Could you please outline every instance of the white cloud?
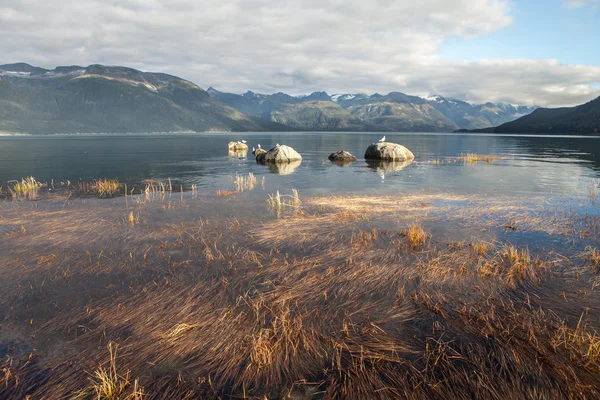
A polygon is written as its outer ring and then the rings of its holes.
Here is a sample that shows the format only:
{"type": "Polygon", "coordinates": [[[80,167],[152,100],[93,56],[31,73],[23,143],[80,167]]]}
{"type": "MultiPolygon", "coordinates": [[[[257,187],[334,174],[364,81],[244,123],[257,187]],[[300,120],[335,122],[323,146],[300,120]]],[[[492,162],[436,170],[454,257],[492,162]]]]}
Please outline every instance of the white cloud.
{"type": "Polygon", "coordinates": [[[238,92],[250,89],[259,92],[287,91],[294,94],[322,90],[333,92],[379,92],[402,91],[413,94],[437,93],[478,101],[504,100],[549,105],[576,104],[600,94],[600,90],[591,87],[600,75],[600,67],[562,65],[554,61],[523,60],[462,62],[442,59],[437,54],[440,45],[449,39],[475,37],[509,26],[512,22],[507,0],[309,0],[301,2],[290,0],[205,0],[201,2],[190,0],[161,1],[157,0],[64,0],[60,7],[42,0],[4,0],[0,10],[0,52],[4,62],[24,61],[46,67],[58,65],[102,63],[170,73],[184,77],[204,87],[213,85],[219,89],[238,92]]]}

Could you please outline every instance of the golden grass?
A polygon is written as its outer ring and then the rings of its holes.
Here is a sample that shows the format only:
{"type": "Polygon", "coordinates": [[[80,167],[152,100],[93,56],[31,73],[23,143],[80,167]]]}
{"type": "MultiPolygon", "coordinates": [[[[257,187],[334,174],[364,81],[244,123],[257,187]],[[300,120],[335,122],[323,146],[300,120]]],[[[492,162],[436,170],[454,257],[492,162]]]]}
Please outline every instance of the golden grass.
{"type": "Polygon", "coordinates": [[[94,184],[94,188],[95,192],[97,192],[99,197],[112,197],[119,193],[119,189],[121,185],[116,179],[98,179],[94,184]]]}
{"type": "Polygon", "coordinates": [[[11,195],[13,199],[20,200],[35,200],[37,197],[39,189],[47,185],[37,181],[34,177],[27,177],[29,178],[24,178],[19,181],[10,181],[8,184],[8,188],[11,195]]]}
{"type": "Polygon", "coordinates": [[[588,246],[585,250],[585,257],[590,264],[597,269],[600,269],[600,251],[596,247],[588,246]]]}
{"type": "Polygon", "coordinates": [[[301,204],[298,191],[297,189],[291,189],[292,195],[281,195],[279,191],[272,195],[269,195],[267,202],[268,209],[274,212],[279,213],[286,207],[298,208],[301,204]]]}
{"type": "Polygon", "coordinates": [[[489,243],[481,241],[476,241],[470,244],[474,252],[480,256],[484,256],[485,255],[492,250],[493,246],[489,243]]]}
{"type": "MultiPolygon", "coordinates": [[[[234,182],[237,192],[243,192],[247,190],[253,190],[259,182],[259,181],[251,171],[248,176],[236,175],[234,179],[234,182]]],[[[263,188],[265,183],[265,179],[263,176],[262,181],[263,188]]]]}
{"type": "Polygon", "coordinates": [[[409,226],[407,233],[407,237],[411,248],[416,249],[423,247],[425,243],[429,236],[429,234],[423,229],[421,225],[417,223],[414,223],[409,226]]]}
{"type": "MultiPolygon", "coordinates": [[[[593,289],[590,270],[574,277],[586,260],[533,247],[495,242],[495,233],[505,234],[502,223],[491,224],[451,205],[465,202],[441,195],[432,197],[340,198],[302,199],[302,216],[292,213],[286,218],[251,219],[210,217],[210,205],[223,203],[221,198],[208,198],[176,213],[163,213],[169,201],[135,205],[145,216],[143,229],[121,229],[132,214],[124,198],[90,208],[75,207],[52,211],[34,210],[17,203],[2,210],[0,252],[9,254],[1,271],[0,310],[5,310],[0,340],[11,342],[10,333],[35,350],[39,363],[24,359],[0,360],[0,398],[98,398],[111,399],[278,398],[299,393],[329,399],[362,398],[599,398],[598,322],[593,311],[581,317],[581,310],[600,303],[600,295],[593,289]],[[10,235],[22,226],[33,227],[26,235],[10,235]],[[127,345],[127,354],[115,353],[118,341],[127,345]],[[411,229],[416,246],[411,245],[411,229]]],[[[489,212],[504,214],[494,203],[483,203],[476,216],[490,204],[489,212]]],[[[301,205],[297,192],[278,200],[301,205]]],[[[578,249],[581,238],[564,237],[578,249]]],[[[531,226],[519,220],[520,236],[531,226]]]]}
{"type": "Polygon", "coordinates": [[[145,397],[143,387],[140,386],[137,378],[131,381],[130,375],[130,371],[126,371],[125,374],[120,374],[117,369],[117,353],[118,345],[112,342],[108,343],[109,355],[109,361],[106,367],[102,365],[93,373],[90,379],[90,388],[82,391],[72,397],[72,400],[93,398],[99,400],[141,400],[145,397]]]}

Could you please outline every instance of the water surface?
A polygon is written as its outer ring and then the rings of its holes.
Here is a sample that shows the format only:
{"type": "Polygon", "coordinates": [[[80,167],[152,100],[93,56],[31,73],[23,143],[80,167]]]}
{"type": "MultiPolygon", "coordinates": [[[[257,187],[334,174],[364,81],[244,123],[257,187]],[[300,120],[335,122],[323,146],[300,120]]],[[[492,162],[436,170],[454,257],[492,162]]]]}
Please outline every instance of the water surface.
{"type": "Polygon", "coordinates": [[[415,162],[404,168],[376,168],[366,163],[362,157],[367,146],[380,138],[381,134],[367,133],[245,133],[138,135],[103,135],[20,137],[0,137],[0,185],[5,186],[11,180],[32,176],[43,182],[86,181],[101,178],[114,178],[131,185],[147,179],[170,180],[187,190],[193,183],[200,189],[219,189],[231,187],[231,176],[251,172],[260,178],[265,176],[269,189],[296,188],[305,194],[348,193],[395,194],[416,190],[459,193],[517,195],[568,195],[585,191],[590,182],[600,176],[600,141],[595,138],[567,137],[535,137],[459,134],[387,133],[387,141],[400,143],[412,150],[416,157],[415,162]],[[250,148],[259,144],[268,149],[277,143],[290,145],[303,155],[303,161],[298,167],[279,170],[256,164],[251,154],[245,159],[229,157],[226,146],[229,141],[246,139],[250,148]],[[469,152],[498,155],[504,158],[496,162],[471,165],[452,161],[456,157],[469,152]],[[326,159],[329,154],[341,149],[350,151],[360,159],[346,168],[333,164],[326,159]]]}

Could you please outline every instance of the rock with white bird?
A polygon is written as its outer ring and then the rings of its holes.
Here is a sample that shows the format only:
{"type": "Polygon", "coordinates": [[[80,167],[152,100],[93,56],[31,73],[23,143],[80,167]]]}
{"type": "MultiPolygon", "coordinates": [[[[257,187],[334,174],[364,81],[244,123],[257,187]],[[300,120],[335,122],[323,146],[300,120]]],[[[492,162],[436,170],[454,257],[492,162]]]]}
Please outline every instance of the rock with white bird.
{"type": "MultiPolygon", "coordinates": [[[[268,151],[263,153],[258,154],[256,158],[258,162],[265,163],[287,163],[302,160],[302,156],[295,150],[289,146],[277,144],[277,145],[268,151]]],[[[257,149],[257,153],[260,149],[257,149]]]]}
{"type": "Polygon", "coordinates": [[[228,150],[230,151],[234,151],[238,152],[243,151],[247,152],[248,150],[248,146],[244,143],[241,142],[243,141],[237,141],[233,142],[233,141],[228,143],[228,150]]]}

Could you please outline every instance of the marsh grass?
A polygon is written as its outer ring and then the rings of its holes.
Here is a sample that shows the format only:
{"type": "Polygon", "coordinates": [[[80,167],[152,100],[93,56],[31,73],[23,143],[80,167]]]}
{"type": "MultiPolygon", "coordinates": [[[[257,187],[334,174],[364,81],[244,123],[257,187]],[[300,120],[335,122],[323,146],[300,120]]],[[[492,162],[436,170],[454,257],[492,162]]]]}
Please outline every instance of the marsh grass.
{"type": "Polygon", "coordinates": [[[98,195],[100,197],[112,197],[118,194],[120,189],[121,185],[116,179],[100,179],[95,182],[93,186],[94,190],[98,195]]]}
{"type": "MultiPolygon", "coordinates": [[[[12,332],[35,351],[40,362],[0,368],[0,398],[70,398],[74,393],[90,399],[153,399],[282,398],[282,393],[327,399],[600,398],[598,319],[593,312],[582,314],[582,309],[600,304],[589,270],[574,278],[586,260],[517,241],[506,243],[489,239],[508,234],[498,222],[483,220],[485,208],[463,211],[441,204],[441,197],[376,197],[300,199],[295,192],[287,196],[275,193],[283,210],[287,201],[302,207],[302,217],[276,218],[209,217],[211,203],[222,204],[222,198],[209,198],[185,214],[163,212],[164,203],[135,205],[145,215],[144,229],[125,229],[114,221],[113,212],[126,218],[131,209],[114,208],[117,201],[105,202],[95,208],[73,208],[56,211],[30,210],[17,203],[2,212],[2,232],[13,232],[23,225],[34,227],[26,236],[2,235],[0,250],[10,255],[1,274],[3,287],[0,304],[3,315],[2,340],[12,332]],[[127,352],[117,356],[116,343],[126,344],[127,352]],[[414,232],[415,251],[411,251],[410,231],[414,232]],[[193,219],[202,211],[207,213],[199,220],[193,219]]],[[[553,236],[582,250],[581,237],[553,236]]],[[[520,221],[520,235],[532,232],[537,223],[520,221]]],[[[486,210],[505,216],[509,204],[497,209],[493,204],[486,210]]],[[[447,203],[462,203],[465,198],[448,198],[447,203]]]]}
{"type": "MultiPolygon", "coordinates": [[[[247,190],[252,190],[258,185],[259,181],[251,171],[248,176],[244,176],[236,174],[235,178],[233,179],[237,192],[243,192],[247,190]]],[[[263,176],[262,181],[262,186],[264,187],[265,178],[263,176]]]]}
{"type": "Polygon", "coordinates": [[[12,198],[16,200],[36,200],[38,195],[39,189],[46,186],[46,184],[39,182],[33,177],[27,177],[29,178],[24,178],[19,181],[8,181],[8,189],[10,193],[12,198]]]}
{"type": "Polygon", "coordinates": [[[130,377],[130,371],[127,371],[123,374],[118,372],[117,365],[117,355],[118,345],[113,342],[108,343],[109,357],[108,365],[100,365],[96,371],[90,376],[90,387],[81,391],[71,398],[74,400],[84,399],[111,400],[141,400],[145,397],[143,387],[140,386],[137,378],[132,381],[130,377]]]}
{"type": "Polygon", "coordinates": [[[294,208],[298,208],[301,204],[301,202],[297,188],[291,190],[291,195],[281,195],[279,191],[272,195],[269,195],[267,202],[268,209],[274,212],[279,213],[287,207],[294,208]]]}
{"type": "Polygon", "coordinates": [[[424,230],[420,224],[415,222],[409,226],[408,230],[406,234],[410,247],[414,249],[418,249],[424,246],[426,241],[429,237],[429,234],[424,230]]]}

